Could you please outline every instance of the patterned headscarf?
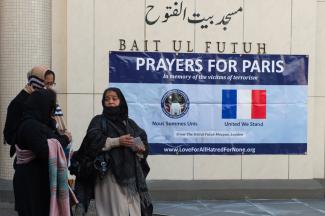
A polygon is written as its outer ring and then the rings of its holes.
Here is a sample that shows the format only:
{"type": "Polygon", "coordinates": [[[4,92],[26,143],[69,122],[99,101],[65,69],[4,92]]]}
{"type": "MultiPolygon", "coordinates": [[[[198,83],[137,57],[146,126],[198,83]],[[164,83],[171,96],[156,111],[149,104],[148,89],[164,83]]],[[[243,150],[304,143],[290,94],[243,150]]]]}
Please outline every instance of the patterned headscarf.
{"type": "Polygon", "coordinates": [[[27,73],[28,84],[32,86],[37,89],[45,88],[44,87],[44,75],[47,70],[49,70],[48,67],[41,65],[33,67],[31,71],[27,73]]]}

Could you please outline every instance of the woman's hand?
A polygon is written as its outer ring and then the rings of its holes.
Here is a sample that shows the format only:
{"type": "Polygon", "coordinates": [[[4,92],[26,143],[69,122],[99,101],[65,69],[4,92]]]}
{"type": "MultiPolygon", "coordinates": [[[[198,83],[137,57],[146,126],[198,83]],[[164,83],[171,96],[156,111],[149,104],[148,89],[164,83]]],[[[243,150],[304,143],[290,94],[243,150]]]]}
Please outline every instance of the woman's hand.
{"type": "Polygon", "coordinates": [[[123,135],[119,137],[119,142],[121,146],[129,147],[133,147],[134,145],[134,139],[131,135],[130,137],[130,134],[126,134],[128,135],[123,135]]]}
{"type": "Polygon", "coordinates": [[[145,147],[142,145],[137,145],[134,141],[134,137],[130,136],[130,134],[128,134],[126,135],[120,136],[119,138],[119,142],[121,146],[123,146],[131,148],[132,150],[136,152],[140,152],[140,153],[145,151],[145,147]]]}

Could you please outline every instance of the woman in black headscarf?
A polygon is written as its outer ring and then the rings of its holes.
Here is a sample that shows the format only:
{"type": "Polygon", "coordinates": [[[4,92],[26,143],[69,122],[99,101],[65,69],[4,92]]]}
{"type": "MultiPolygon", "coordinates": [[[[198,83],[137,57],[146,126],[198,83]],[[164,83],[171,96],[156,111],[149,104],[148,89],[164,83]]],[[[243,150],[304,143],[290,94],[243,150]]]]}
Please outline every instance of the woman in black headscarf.
{"type": "Polygon", "coordinates": [[[148,153],[148,147],[147,136],[144,130],[139,127],[132,119],[128,118],[128,107],[125,99],[119,88],[109,88],[104,91],[102,101],[103,109],[103,113],[94,117],[90,123],[86,135],[78,152],[76,158],[81,164],[81,170],[87,171],[87,174],[77,173],[76,184],[76,194],[78,198],[85,206],[86,211],[91,197],[94,196],[96,204],[97,215],[102,216],[110,215],[115,216],[129,216],[152,215],[152,208],[151,201],[146,184],[145,179],[149,171],[149,167],[146,161],[148,153]]]}
{"type": "Polygon", "coordinates": [[[15,209],[20,216],[42,216],[49,215],[50,209],[50,195],[49,172],[49,151],[47,139],[53,138],[58,140],[64,148],[70,141],[68,135],[58,135],[55,131],[55,123],[51,117],[55,109],[56,101],[56,93],[51,90],[42,89],[34,92],[29,96],[25,104],[26,109],[23,115],[22,120],[17,133],[17,142],[16,146],[17,154],[17,159],[14,164],[16,168],[13,181],[15,200],[15,209]]]}

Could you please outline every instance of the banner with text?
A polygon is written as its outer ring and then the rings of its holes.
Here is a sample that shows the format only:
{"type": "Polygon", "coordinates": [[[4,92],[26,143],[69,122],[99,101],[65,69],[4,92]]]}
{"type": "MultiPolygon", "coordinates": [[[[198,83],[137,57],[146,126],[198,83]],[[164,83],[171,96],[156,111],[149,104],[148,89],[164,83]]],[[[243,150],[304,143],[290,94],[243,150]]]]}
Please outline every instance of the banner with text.
{"type": "Polygon", "coordinates": [[[302,55],[249,55],[227,54],[175,53],[151,52],[109,52],[109,87],[119,87],[125,95],[129,108],[129,115],[135,122],[147,132],[151,154],[166,154],[170,155],[181,154],[272,154],[307,154],[307,96],[308,74],[308,56],[302,55]]]}

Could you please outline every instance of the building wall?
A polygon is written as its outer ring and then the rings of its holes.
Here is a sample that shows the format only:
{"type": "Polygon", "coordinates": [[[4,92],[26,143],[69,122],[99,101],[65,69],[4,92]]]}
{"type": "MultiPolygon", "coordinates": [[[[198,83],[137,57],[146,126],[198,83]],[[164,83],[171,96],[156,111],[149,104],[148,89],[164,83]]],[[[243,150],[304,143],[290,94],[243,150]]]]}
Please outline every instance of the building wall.
{"type": "MultiPolygon", "coordinates": [[[[95,115],[101,113],[101,94],[108,85],[108,51],[119,50],[118,39],[122,38],[129,42],[126,51],[130,51],[132,41],[136,40],[140,51],[144,51],[143,41],[148,39],[152,52],[155,44],[149,42],[158,39],[162,41],[158,51],[173,51],[169,41],[175,40],[190,41],[193,46],[194,52],[205,52],[204,41],[213,41],[267,43],[267,54],[302,54],[309,55],[308,119],[308,155],[249,155],[181,156],[149,156],[149,162],[152,168],[149,179],[256,179],[299,179],[324,178],[324,89],[320,72],[322,64],[315,65],[319,61],[321,49],[317,49],[317,59],[315,48],[323,45],[319,40],[316,46],[316,39],[321,40],[322,27],[320,21],[322,17],[321,12],[325,5],[323,1],[295,0],[209,0],[204,1],[192,0],[184,2],[188,8],[195,8],[203,14],[223,14],[243,6],[243,12],[232,20],[227,31],[215,30],[202,31],[198,25],[184,25],[180,19],[169,20],[170,25],[147,26],[144,21],[147,5],[163,8],[167,5],[172,5],[175,1],[142,0],[136,2],[124,0],[72,0],[67,2],[67,102],[68,106],[67,111],[68,124],[72,131],[76,145],[80,144],[90,120],[95,115]],[[315,38],[316,30],[320,34],[315,38]]],[[[209,52],[216,52],[215,46],[209,52]]],[[[232,49],[228,49],[226,53],[231,53],[232,49]]],[[[186,52],[185,48],[180,52],[186,52]]]]}
{"type": "Polygon", "coordinates": [[[63,111],[66,120],[67,108],[67,49],[67,4],[65,0],[56,0],[52,2],[52,57],[52,65],[51,67],[56,74],[56,86],[55,88],[58,94],[58,100],[61,107],[63,111]]]}
{"type": "Polygon", "coordinates": [[[313,157],[313,170],[315,178],[324,178],[324,159],[324,151],[325,136],[324,132],[325,128],[325,123],[323,119],[325,119],[325,88],[324,84],[325,76],[325,63],[324,59],[325,55],[325,18],[325,0],[317,0],[317,10],[316,33],[316,71],[315,73],[317,78],[315,82],[315,93],[311,96],[311,100],[314,104],[314,110],[311,110],[314,116],[314,122],[313,120],[314,127],[310,130],[314,130],[315,136],[314,134],[313,139],[309,139],[313,142],[316,142],[317,148],[313,157]]]}
{"type": "MultiPolygon", "coordinates": [[[[121,0],[68,0],[70,1],[58,0],[52,2],[52,57],[51,61],[53,70],[57,73],[57,90],[59,94],[59,99],[67,120],[67,124],[73,135],[73,140],[76,150],[80,144],[92,117],[102,112],[101,101],[102,93],[108,86],[108,51],[119,50],[120,46],[118,40],[122,38],[128,42],[126,51],[130,51],[132,41],[136,40],[140,51],[144,51],[144,40],[148,40],[148,51],[155,51],[153,40],[162,40],[158,51],[172,51],[171,40],[190,41],[191,45],[195,52],[206,52],[203,41],[223,41],[227,43],[238,42],[267,43],[266,50],[267,54],[302,54],[309,55],[308,117],[308,155],[249,155],[169,156],[149,156],[149,162],[152,169],[148,179],[179,179],[183,180],[214,179],[299,179],[324,178],[324,122],[325,94],[323,82],[325,63],[322,59],[325,46],[324,35],[325,0],[207,0],[203,1],[195,0],[182,1],[189,8],[195,9],[203,14],[225,14],[242,6],[244,11],[232,19],[226,31],[210,28],[203,32],[199,25],[186,25],[178,19],[170,20],[168,25],[159,25],[147,26],[144,21],[147,5],[153,5],[162,9],[167,5],[172,5],[176,1],[142,0],[135,1],[121,0]]],[[[23,71],[18,85],[10,89],[11,94],[5,96],[1,92],[1,103],[6,107],[10,99],[24,85],[23,71]]],[[[2,171],[12,165],[5,152],[1,151],[1,178],[11,178],[12,173],[2,171]]],[[[5,110],[1,107],[1,129],[3,129],[5,110]]],[[[217,52],[216,47],[211,46],[210,53],[217,52]]],[[[2,92],[9,90],[1,84],[2,92]]],[[[1,68],[1,79],[3,80],[3,72],[5,68],[1,68]]],[[[231,48],[227,48],[226,53],[232,53],[231,48]]],[[[187,48],[183,46],[182,52],[186,52],[187,48]]],[[[252,54],[259,52],[254,48],[252,54]]],[[[244,53],[239,48],[237,53],[244,53]]],[[[40,60],[34,63],[44,63],[40,60]]]]}

